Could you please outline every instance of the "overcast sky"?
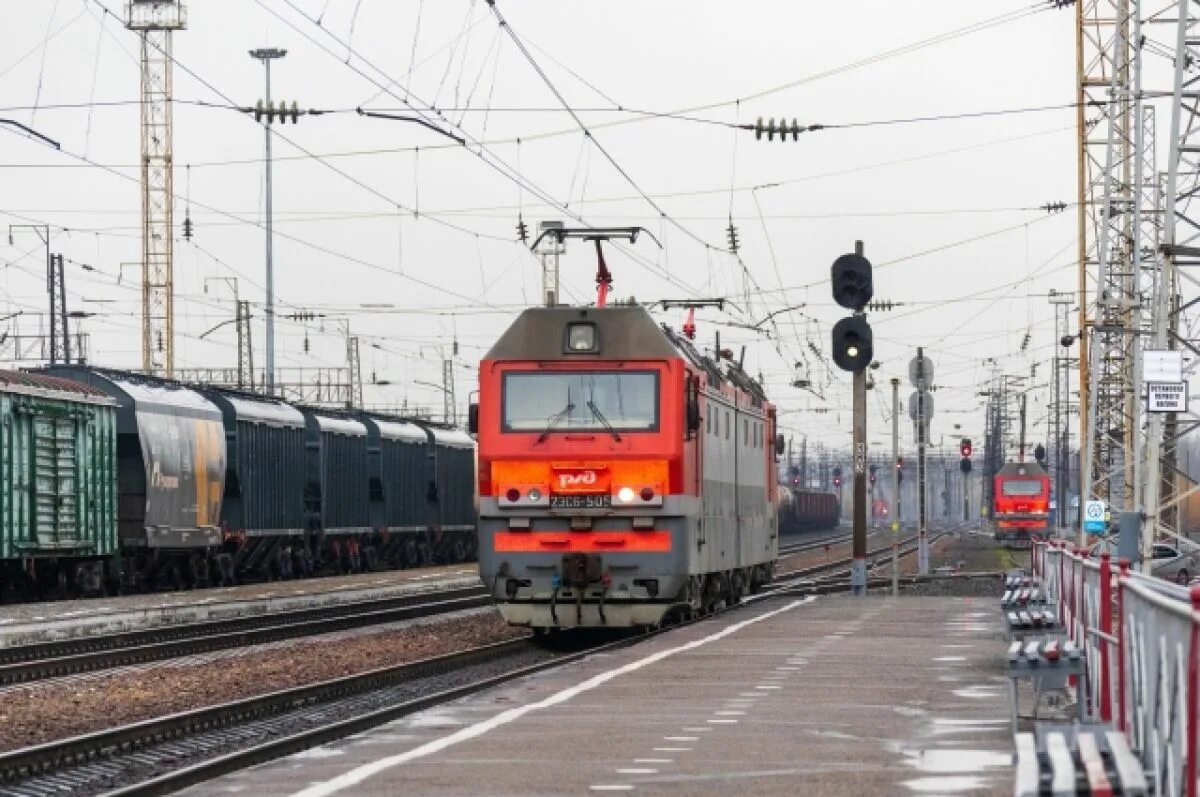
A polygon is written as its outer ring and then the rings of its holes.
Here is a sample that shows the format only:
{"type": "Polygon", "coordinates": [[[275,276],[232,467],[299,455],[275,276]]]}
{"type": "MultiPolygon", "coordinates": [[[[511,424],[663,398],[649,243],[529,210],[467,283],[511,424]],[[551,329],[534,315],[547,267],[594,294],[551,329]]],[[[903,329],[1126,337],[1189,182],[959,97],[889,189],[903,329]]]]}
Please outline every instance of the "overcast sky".
{"type": "MultiPolygon", "coordinates": [[[[737,306],[700,313],[699,338],[747,349],[747,370],[762,374],[789,434],[840,447],[849,444],[849,375],[831,369],[829,327],[845,313],[829,297],[829,265],[861,238],[876,269],[876,298],[903,305],[871,316],[881,389],[923,345],[937,368],[935,437],[984,436],[978,391],[993,372],[1026,373],[1055,349],[1048,289],[1076,290],[1076,212],[1049,214],[1038,206],[1076,200],[1075,111],[1070,108],[904,124],[872,124],[804,133],[798,142],[766,142],[726,124],[773,116],[829,126],[1065,105],[1074,101],[1074,12],[1029,2],[792,2],[501,0],[497,5],[536,63],[595,136],[591,143],[483,0],[221,0],[188,5],[188,28],[174,37],[176,231],[190,209],[196,236],[176,244],[177,366],[235,366],[233,325],[199,336],[234,313],[228,276],[254,304],[256,361],[261,368],[264,265],[262,127],[227,104],[250,106],[263,96],[263,69],[246,51],[267,45],[288,49],[273,69],[274,96],[330,113],[275,127],[276,283],[281,315],[301,309],[347,319],[361,340],[364,374],[393,384],[366,388],[368,404],[441,406],[440,392],[412,381],[440,382],[440,349],[457,340],[460,407],[475,384],[474,365],[520,308],[539,301],[540,265],[514,237],[519,212],[530,226],[576,213],[592,224],[643,225],[657,237],[609,254],[616,296],[649,300],[720,296],[737,306]],[[465,147],[417,125],[359,117],[354,108],[400,111],[405,102],[444,109],[445,127],[469,139],[465,147]],[[773,310],[804,303],[803,311],[778,315],[770,337],[723,324],[756,322],[773,310]],[[795,363],[806,357],[819,395],[790,387],[795,363]],[[730,215],[741,241],[741,264],[724,249],[730,215]],[[631,113],[616,108],[687,113],[688,119],[631,113]]],[[[0,113],[62,143],[62,153],[9,131],[0,137],[0,224],[52,224],[54,250],[66,254],[69,307],[100,314],[84,322],[97,363],[140,365],[140,274],[123,264],[140,260],[138,36],[124,29],[117,0],[32,0],[0,28],[0,113]]],[[[47,299],[37,237],[18,230],[12,244],[0,237],[0,317],[21,310],[20,330],[34,332],[47,299]]],[[[279,320],[279,366],[343,365],[344,349],[336,324],[279,320]]],[[[595,257],[575,242],[561,262],[565,297],[578,304],[594,300],[595,257]]],[[[871,396],[871,441],[888,441],[884,410],[890,390],[871,396]]],[[[1044,395],[1029,408],[1044,437],[1044,395]]],[[[680,311],[657,314],[677,326],[680,311]]]]}

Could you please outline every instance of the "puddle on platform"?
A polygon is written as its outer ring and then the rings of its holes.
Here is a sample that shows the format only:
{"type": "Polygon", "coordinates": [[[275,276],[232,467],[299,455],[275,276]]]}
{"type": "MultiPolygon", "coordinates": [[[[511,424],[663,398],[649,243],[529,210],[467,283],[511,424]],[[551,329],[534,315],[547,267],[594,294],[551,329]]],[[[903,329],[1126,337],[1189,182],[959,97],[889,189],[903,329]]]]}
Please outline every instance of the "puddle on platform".
{"type": "Polygon", "coordinates": [[[994,732],[1001,728],[1006,728],[1011,720],[1003,719],[935,718],[932,736],[947,736],[963,734],[984,734],[994,732]]]}
{"type": "Polygon", "coordinates": [[[918,717],[925,716],[928,712],[923,709],[915,708],[908,706],[894,706],[893,709],[894,712],[903,716],[914,717],[918,717]]]}
{"type": "Polygon", "coordinates": [[[341,756],[345,754],[344,750],[325,747],[316,747],[293,754],[290,758],[294,761],[326,759],[341,756]]]}
{"type": "Polygon", "coordinates": [[[418,714],[411,717],[405,724],[409,727],[439,728],[440,727],[452,727],[464,724],[459,720],[443,714],[418,714]]]}
{"type": "Polygon", "coordinates": [[[960,656],[941,656],[933,659],[934,662],[964,662],[967,660],[966,657],[960,656]]]}
{"type": "Polygon", "coordinates": [[[986,699],[993,698],[999,695],[1001,691],[999,687],[993,686],[975,685],[962,689],[955,690],[953,694],[958,697],[973,699],[986,699]]]}
{"type": "Polygon", "coordinates": [[[943,749],[933,749],[921,751],[905,750],[906,759],[905,763],[924,773],[942,775],[979,775],[989,768],[1006,768],[1012,765],[1011,754],[985,750],[943,749]]]}
{"type": "Polygon", "coordinates": [[[904,785],[918,794],[961,794],[985,788],[987,784],[984,779],[975,777],[952,776],[954,777],[934,777],[905,781],[904,785]]]}

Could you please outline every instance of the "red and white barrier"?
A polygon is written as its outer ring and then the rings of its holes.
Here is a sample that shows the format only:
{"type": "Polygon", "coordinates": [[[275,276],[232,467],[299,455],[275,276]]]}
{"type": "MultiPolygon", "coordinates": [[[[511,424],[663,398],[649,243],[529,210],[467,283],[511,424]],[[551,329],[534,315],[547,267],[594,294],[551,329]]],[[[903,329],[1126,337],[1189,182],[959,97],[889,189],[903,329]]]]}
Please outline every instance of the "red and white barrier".
{"type": "Polygon", "coordinates": [[[1107,553],[1097,561],[1089,558],[1086,551],[1058,540],[1036,542],[1032,552],[1032,568],[1056,610],[1069,639],[1084,650],[1086,659],[1088,718],[1113,723],[1123,733],[1154,784],[1156,794],[1172,797],[1198,797],[1197,760],[1200,750],[1200,586],[1187,589],[1130,570],[1125,559],[1115,569],[1107,553]]]}

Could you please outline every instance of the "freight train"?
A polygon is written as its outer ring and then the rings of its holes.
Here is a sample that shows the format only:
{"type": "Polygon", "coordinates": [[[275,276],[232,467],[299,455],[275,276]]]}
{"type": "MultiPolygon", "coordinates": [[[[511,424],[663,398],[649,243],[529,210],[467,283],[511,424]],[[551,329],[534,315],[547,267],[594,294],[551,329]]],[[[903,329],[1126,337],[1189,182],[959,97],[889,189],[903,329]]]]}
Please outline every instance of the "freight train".
{"type": "Polygon", "coordinates": [[[993,505],[994,538],[1010,547],[1019,548],[1031,547],[1033,538],[1045,535],[1049,525],[1050,479],[1044,468],[1035,462],[1009,462],[1003,466],[994,478],[993,505]]]}
{"type": "Polygon", "coordinates": [[[836,493],[801,489],[780,484],[778,491],[778,523],[780,533],[786,535],[818,530],[830,530],[836,528],[840,521],[840,506],[836,493]]]}
{"type": "Polygon", "coordinates": [[[0,595],[6,599],[204,586],[471,559],[475,551],[474,443],[468,435],[419,421],[297,406],[273,398],[83,366],[59,366],[34,372],[0,372],[0,595]]]}
{"type": "Polygon", "coordinates": [[[525,310],[501,336],[479,365],[479,399],[469,412],[478,443],[480,574],[507,622],[540,630],[575,626],[654,626],[673,616],[707,611],[757,590],[771,579],[778,549],[776,463],[782,444],[775,431],[776,413],[762,389],[727,352],[711,358],[700,353],[688,337],[656,323],[645,309],[634,305],[585,308],[551,307],[525,310]]]}

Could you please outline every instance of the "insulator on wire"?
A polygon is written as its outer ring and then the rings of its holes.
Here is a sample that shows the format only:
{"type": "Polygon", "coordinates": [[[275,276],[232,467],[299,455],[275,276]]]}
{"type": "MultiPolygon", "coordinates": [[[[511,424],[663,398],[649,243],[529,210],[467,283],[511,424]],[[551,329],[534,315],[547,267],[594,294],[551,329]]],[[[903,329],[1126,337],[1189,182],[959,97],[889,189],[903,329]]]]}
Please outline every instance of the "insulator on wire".
{"type": "Polygon", "coordinates": [[[730,217],[728,228],[727,226],[727,237],[729,245],[729,251],[735,254],[739,251],[740,245],[737,228],[730,217]]]}
{"type": "Polygon", "coordinates": [[[523,220],[523,216],[519,215],[518,223],[516,228],[518,240],[524,244],[528,244],[529,235],[528,224],[523,220]]]}
{"type": "MultiPolygon", "coordinates": [[[[802,129],[796,118],[792,118],[790,126],[786,118],[781,117],[777,124],[775,118],[771,117],[765,124],[760,116],[755,125],[755,139],[760,140],[765,132],[768,141],[774,140],[775,133],[779,134],[780,141],[786,141],[788,135],[791,134],[793,141],[797,141],[802,129]]],[[[803,128],[806,130],[811,128],[803,128]]]]}
{"type": "Polygon", "coordinates": [[[193,223],[190,217],[185,217],[183,224],[183,236],[185,240],[191,240],[193,233],[193,223]]]}

